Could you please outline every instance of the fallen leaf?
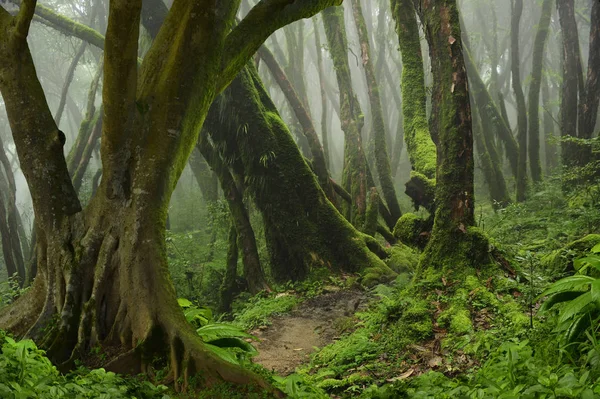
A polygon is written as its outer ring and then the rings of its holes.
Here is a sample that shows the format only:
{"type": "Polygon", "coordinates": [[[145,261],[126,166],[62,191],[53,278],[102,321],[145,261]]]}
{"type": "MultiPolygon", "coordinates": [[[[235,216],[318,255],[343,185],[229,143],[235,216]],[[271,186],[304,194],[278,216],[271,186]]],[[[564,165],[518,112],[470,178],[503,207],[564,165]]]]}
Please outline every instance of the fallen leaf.
{"type": "Polygon", "coordinates": [[[448,40],[451,45],[455,43],[456,41],[456,40],[453,36],[449,36],[449,39],[448,40]]]}
{"type": "Polygon", "coordinates": [[[386,381],[391,383],[396,381],[405,379],[412,375],[413,374],[415,370],[413,369],[409,369],[409,370],[402,374],[396,377],[390,379],[386,379],[386,381]]]}

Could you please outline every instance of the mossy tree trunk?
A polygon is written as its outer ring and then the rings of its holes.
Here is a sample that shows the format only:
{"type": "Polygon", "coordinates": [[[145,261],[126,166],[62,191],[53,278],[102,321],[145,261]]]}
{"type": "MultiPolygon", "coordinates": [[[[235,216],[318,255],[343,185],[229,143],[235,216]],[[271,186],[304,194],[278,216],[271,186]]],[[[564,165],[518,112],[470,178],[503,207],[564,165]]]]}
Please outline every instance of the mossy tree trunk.
{"type": "Polygon", "coordinates": [[[137,55],[142,1],[111,0],[104,55],[103,120],[101,155],[103,174],[99,188],[86,208],[82,209],[71,180],[63,153],[64,140],[49,110],[26,40],[36,6],[35,0],[24,0],[16,17],[0,8],[0,85],[20,163],[31,193],[36,220],[38,276],[29,292],[0,313],[0,326],[17,334],[36,338],[54,361],[66,367],[95,345],[119,347],[122,354],[107,365],[115,370],[133,372],[147,371],[154,356],[166,355],[170,361],[170,369],[177,389],[186,385],[190,376],[199,372],[205,384],[224,380],[242,384],[253,383],[266,385],[261,379],[238,367],[222,361],[207,351],[181,312],[168,271],[165,244],[165,225],[170,197],[193,148],[212,101],[234,78],[268,36],[275,30],[297,19],[311,16],[323,8],[339,2],[333,0],[307,1],[291,6],[286,2],[261,2],[235,27],[231,29],[239,1],[223,2],[213,0],[175,1],[155,41],[139,69],[137,55]]]}
{"type": "Polygon", "coordinates": [[[308,143],[312,157],[313,168],[321,186],[332,203],[337,204],[338,202],[333,187],[328,169],[324,150],[319,139],[310,114],[308,106],[304,104],[302,100],[297,93],[286,75],[277,62],[274,56],[266,46],[262,46],[257,53],[267,66],[284,94],[302,128],[304,136],[308,143]]]}
{"type": "MultiPolygon", "coordinates": [[[[580,90],[583,90],[583,80],[580,57],[579,39],[575,15],[575,9],[574,0],[562,0],[557,2],[559,19],[562,31],[563,53],[563,74],[561,96],[561,108],[560,112],[561,130],[561,138],[578,137],[577,131],[578,103],[580,90]]],[[[563,141],[561,145],[562,162],[564,167],[570,167],[580,165],[578,158],[578,154],[579,150],[577,145],[573,143],[563,141]]]]}
{"type": "Polygon", "coordinates": [[[243,187],[241,182],[236,182],[227,165],[218,152],[209,142],[206,137],[201,137],[198,143],[197,147],[214,171],[220,182],[226,200],[229,208],[233,225],[231,229],[235,230],[237,243],[236,248],[241,249],[244,269],[244,275],[248,284],[249,291],[254,294],[264,290],[270,290],[265,278],[264,272],[261,265],[255,235],[250,220],[249,214],[243,200],[243,187]]]}
{"type": "Polygon", "coordinates": [[[516,202],[525,201],[527,188],[527,109],[521,81],[520,70],[519,34],[520,28],[520,24],[523,8],[523,0],[512,0],[511,31],[511,63],[512,85],[517,104],[517,130],[518,128],[517,139],[519,148],[518,155],[518,160],[516,190],[516,202]]]}
{"type": "MultiPolygon", "coordinates": [[[[590,18],[589,49],[588,66],[585,87],[581,95],[578,122],[578,134],[580,138],[588,139],[593,136],[597,118],[600,100],[600,2],[593,2],[590,18]]],[[[589,158],[581,161],[586,162],[592,159],[589,158]]]]}
{"type": "Polygon", "coordinates": [[[369,102],[370,100],[372,138],[374,147],[374,151],[375,163],[383,197],[393,220],[393,225],[400,218],[401,212],[394,185],[391,171],[387,145],[387,131],[384,120],[379,86],[370,52],[369,38],[366,24],[361,5],[359,0],[351,0],[353,11],[354,19],[357,29],[361,48],[362,64],[364,69],[367,82],[369,102]]]}
{"type": "Polygon", "coordinates": [[[212,106],[204,128],[220,152],[221,158],[229,160],[230,166],[244,181],[248,192],[253,198],[263,218],[271,266],[271,274],[278,281],[298,280],[304,278],[313,267],[326,267],[336,270],[357,271],[371,267],[387,269],[381,260],[368,249],[373,244],[373,239],[357,231],[335,208],[327,199],[316,178],[292,138],[260,80],[253,65],[248,65],[212,106]]]}
{"type": "Polygon", "coordinates": [[[323,64],[323,58],[320,31],[317,17],[313,17],[312,21],[314,29],[315,43],[317,58],[317,65],[319,77],[319,82],[321,101],[321,138],[325,160],[326,167],[331,169],[330,154],[330,133],[328,128],[329,112],[325,83],[325,72],[323,64]]]}
{"type": "Polygon", "coordinates": [[[542,179],[542,171],[540,157],[540,136],[539,132],[540,120],[539,116],[540,90],[542,82],[544,51],[552,14],[552,10],[555,0],[544,0],[542,7],[542,11],[534,43],[532,61],[532,71],[528,97],[529,107],[528,121],[529,123],[528,131],[529,137],[529,164],[533,183],[539,183],[542,179]]]}
{"type": "Polygon", "coordinates": [[[421,187],[435,186],[436,170],[436,146],[432,138],[427,119],[426,102],[425,79],[418,24],[414,6],[411,0],[391,0],[392,15],[395,21],[402,57],[402,68],[401,87],[403,100],[402,105],[404,137],[412,166],[411,179],[407,184],[407,194],[412,198],[416,208],[422,205],[430,211],[434,211],[434,202],[432,198],[425,198],[425,193],[433,190],[422,190],[421,187]]]}
{"type": "Polygon", "coordinates": [[[432,129],[436,130],[437,154],[436,209],[433,230],[420,262],[421,268],[432,267],[436,269],[452,271],[459,267],[477,261],[477,254],[470,251],[478,240],[479,235],[472,232],[471,228],[474,224],[474,189],[473,178],[474,170],[472,126],[467,77],[463,55],[458,7],[455,0],[444,0],[433,2],[423,0],[419,3],[422,14],[422,20],[429,45],[434,84],[432,96],[432,129]]]}
{"type": "Polygon", "coordinates": [[[348,58],[348,45],[345,28],[343,9],[334,7],[323,10],[323,14],[325,30],[330,53],[333,61],[339,90],[340,106],[340,120],[345,139],[344,162],[342,187],[352,195],[352,204],[345,213],[346,218],[351,221],[353,225],[360,229],[364,226],[367,203],[368,179],[367,163],[361,135],[364,117],[360,109],[360,105],[353,89],[348,58]]]}

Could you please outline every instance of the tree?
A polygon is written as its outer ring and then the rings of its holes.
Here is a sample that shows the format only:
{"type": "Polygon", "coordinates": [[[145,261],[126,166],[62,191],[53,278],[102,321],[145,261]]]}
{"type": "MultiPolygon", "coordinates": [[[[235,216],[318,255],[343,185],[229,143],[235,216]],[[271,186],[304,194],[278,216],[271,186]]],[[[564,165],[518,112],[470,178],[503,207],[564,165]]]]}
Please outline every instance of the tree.
{"type": "Polygon", "coordinates": [[[427,119],[425,81],[419,31],[414,5],[410,0],[391,0],[392,15],[395,21],[403,63],[401,82],[403,100],[402,105],[402,110],[404,121],[404,135],[410,160],[412,165],[411,179],[407,184],[407,194],[412,198],[416,208],[422,205],[431,212],[434,208],[433,193],[435,184],[436,172],[436,148],[429,128],[427,119]]]}
{"type": "Polygon", "coordinates": [[[536,35],[532,60],[532,73],[528,99],[529,103],[528,127],[529,141],[529,161],[532,179],[534,183],[539,183],[542,178],[542,172],[540,159],[539,116],[539,110],[540,90],[542,82],[543,61],[544,57],[544,50],[551,20],[553,0],[544,0],[542,7],[542,11],[536,35]]]}
{"type": "Polygon", "coordinates": [[[418,1],[418,7],[429,46],[433,77],[432,108],[430,125],[437,143],[436,200],[435,218],[431,237],[420,260],[420,271],[430,267],[438,273],[451,273],[464,270],[471,265],[478,265],[487,253],[487,242],[483,236],[474,229],[474,176],[473,143],[471,113],[466,71],[463,53],[458,7],[455,0],[442,0],[438,2],[418,1]]]}
{"type": "Polygon", "coordinates": [[[523,0],[513,0],[512,5],[511,32],[511,62],[512,84],[517,103],[517,125],[518,131],[517,135],[518,145],[518,159],[516,192],[516,198],[517,202],[525,201],[527,185],[527,112],[525,99],[521,82],[520,69],[519,32],[521,17],[523,9],[523,0]]]}
{"type": "Polygon", "coordinates": [[[103,173],[99,188],[88,205],[82,208],[70,178],[63,152],[64,136],[58,129],[50,112],[32,60],[26,38],[36,7],[36,0],[24,0],[15,16],[0,7],[0,85],[20,161],[31,192],[36,219],[38,276],[29,292],[0,315],[0,326],[19,334],[37,338],[55,361],[68,368],[77,357],[97,344],[120,347],[126,351],[108,365],[132,372],[145,371],[156,351],[168,356],[176,386],[180,389],[179,377],[187,384],[190,375],[200,371],[206,383],[223,380],[239,383],[264,383],[246,371],[220,360],[206,350],[180,312],[168,273],[165,246],[165,226],[170,196],[196,142],[210,106],[215,98],[233,79],[267,37],[275,30],[297,19],[311,16],[325,7],[340,3],[336,0],[306,0],[290,5],[288,1],[260,1],[236,27],[232,28],[239,1],[194,0],[174,2],[151,48],[138,68],[138,39],[142,0],[115,0],[110,2],[104,55],[103,118],[101,153],[103,173]]]}

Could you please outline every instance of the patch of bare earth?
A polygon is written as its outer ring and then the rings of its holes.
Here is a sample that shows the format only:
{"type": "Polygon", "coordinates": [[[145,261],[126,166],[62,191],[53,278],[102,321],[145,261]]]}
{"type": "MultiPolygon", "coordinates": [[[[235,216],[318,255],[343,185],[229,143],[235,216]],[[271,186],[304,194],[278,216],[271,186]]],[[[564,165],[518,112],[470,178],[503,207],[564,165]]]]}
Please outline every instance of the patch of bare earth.
{"type": "Polygon", "coordinates": [[[367,306],[368,296],[367,292],[356,290],[340,290],[336,287],[326,287],[326,293],[317,297],[309,299],[302,303],[289,314],[274,318],[271,325],[263,327],[251,332],[261,340],[255,344],[260,354],[254,358],[255,362],[283,376],[293,373],[298,366],[308,362],[310,354],[315,351],[315,347],[321,348],[337,339],[342,332],[356,325],[355,312],[361,310],[367,306]]]}

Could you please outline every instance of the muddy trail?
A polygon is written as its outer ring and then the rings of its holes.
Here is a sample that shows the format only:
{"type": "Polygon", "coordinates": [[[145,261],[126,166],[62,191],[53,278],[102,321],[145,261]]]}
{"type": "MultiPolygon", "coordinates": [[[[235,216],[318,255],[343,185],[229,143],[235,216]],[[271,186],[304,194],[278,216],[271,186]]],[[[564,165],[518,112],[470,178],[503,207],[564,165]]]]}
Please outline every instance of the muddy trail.
{"type": "Polygon", "coordinates": [[[356,290],[339,290],[335,287],[331,287],[325,294],[306,300],[288,314],[271,319],[271,325],[262,327],[250,332],[261,340],[254,344],[259,352],[254,361],[284,377],[294,372],[296,367],[309,361],[310,354],[314,352],[315,348],[321,348],[335,341],[342,334],[356,325],[355,313],[366,309],[370,298],[367,292],[356,290]]]}

